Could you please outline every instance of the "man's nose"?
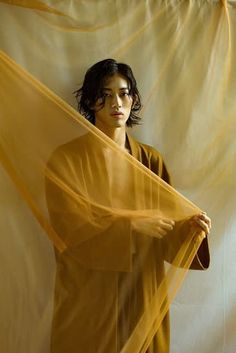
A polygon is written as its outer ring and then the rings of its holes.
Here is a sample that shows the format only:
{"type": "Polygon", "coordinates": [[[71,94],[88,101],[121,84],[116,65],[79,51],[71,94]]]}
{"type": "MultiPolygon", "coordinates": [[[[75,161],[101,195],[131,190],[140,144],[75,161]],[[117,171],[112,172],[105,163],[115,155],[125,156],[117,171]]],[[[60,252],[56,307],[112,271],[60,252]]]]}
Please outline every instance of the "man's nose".
{"type": "Polygon", "coordinates": [[[118,96],[120,95],[114,95],[112,102],[112,107],[117,108],[121,107],[122,106],[122,102],[120,97],[118,96]]]}

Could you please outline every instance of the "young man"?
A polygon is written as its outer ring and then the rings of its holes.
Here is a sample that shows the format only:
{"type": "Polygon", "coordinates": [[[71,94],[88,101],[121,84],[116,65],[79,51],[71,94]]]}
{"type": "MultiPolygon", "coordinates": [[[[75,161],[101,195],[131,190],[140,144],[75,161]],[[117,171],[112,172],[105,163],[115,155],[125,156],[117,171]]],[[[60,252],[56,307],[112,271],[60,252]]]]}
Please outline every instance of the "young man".
{"type": "MultiPolygon", "coordinates": [[[[97,218],[98,208],[95,201],[90,207],[85,206],[86,195],[92,199],[104,200],[104,205],[119,204],[119,198],[114,201],[109,188],[109,174],[113,171],[102,172],[108,167],[102,156],[97,164],[99,152],[90,133],[59,147],[49,162],[48,168],[56,172],[67,185],[71,185],[71,196],[64,194],[60,188],[49,180],[45,183],[49,211],[54,228],[70,247],[62,254],[56,253],[57,271],[54,314],[52,333],[52,353],[76,352],[91,353],[120,353],[125,346],[141,317],[146,304],[158,288],[164,276],[164,260],[171,262],[171,258],[166,258],[156,239],[164,238],[175,229],[175,221],[159,214],[153,217],[115,218],[109,223],[106,208],[97,218]],[[86,217],[90,212],[94,217],[89,222],[86,217]],[[63,166],[63,174],[57,170],[58,166],[63,166]],[[104,183],[107,183],[107,192],[104,193],[104,183]],[[133,236],[131,242],[129,235],[131,229],[133,236]],[[73,193],[79,196],[73,201],[73,193]]],[[[127,133],[127,128],[139,123],[140,119],[137,114],[141,107],[139,92],[131,69],[127,64],[118,63],[111,58],[97,63],[87,71],[82,88],[76,91],[79,111],[100,130],[127,152],[169,184],[171,181],[161,155],[152,147],[139,143],[127,133]]],[[[146,353],[169,353],[169,321],[167,313],[158,331],[154,333],[146,353]]],[[[202,243],[191,267],[198,269],[208,268],[209,263],[209,255],[206,237],[202,243]]],[[[192,227],[209,233],[211,226],[210,220],[204,212],[188,220],[192,227]]],[[[119,160],[115,161],[111,159],[109,163],[114,166],[121,179],[119,160]]],[[[124,197],[126,191],[118,190],[117,196],[124,197]]],[[[123,187],[122,180],[117,180],[118,189],[123,187]]]]}

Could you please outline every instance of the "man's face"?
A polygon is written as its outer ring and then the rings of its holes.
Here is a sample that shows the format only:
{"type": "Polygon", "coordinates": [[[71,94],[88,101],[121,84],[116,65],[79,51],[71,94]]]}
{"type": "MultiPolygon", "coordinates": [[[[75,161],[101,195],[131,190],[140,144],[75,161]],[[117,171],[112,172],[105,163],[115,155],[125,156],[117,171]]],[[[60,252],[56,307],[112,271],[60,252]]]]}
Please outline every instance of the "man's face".
{"type": "Polygon", "coordinates": [[[95,118],[95,125],[99,127],[99,126],[103,126],[105,128],[113,128],[125,126],[126,123],[130,115],[133,100],[129,93],[129,88],[127,80],[120,74],[116,74],[108,78],[104,86],[103,91],[105,98],[105,102],[103,107],[101,109],[102,103],[102,98],[99,98],[96,103],[94,108],[95,118]]]}

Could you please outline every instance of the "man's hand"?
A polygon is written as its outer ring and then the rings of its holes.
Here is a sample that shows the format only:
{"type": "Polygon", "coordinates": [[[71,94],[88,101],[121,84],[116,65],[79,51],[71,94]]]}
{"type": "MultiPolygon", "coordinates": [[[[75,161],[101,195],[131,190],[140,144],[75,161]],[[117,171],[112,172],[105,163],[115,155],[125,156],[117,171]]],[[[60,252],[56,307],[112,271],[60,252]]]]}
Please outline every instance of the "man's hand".
{"type": "Polygon", "coordinates": [[[169,231],[173,230],[175,223],[174,221],[160,216],[155,216],[153,217],[146,217],[136,218],[132,219],[131,223],[133,228],[134,229],[139,232],[159,239],[166,235],[169,231]]]}
{"type": "Polygon", "coordinates": [[[201,232],[202,229],[204,231],[205,235],[208,235],[210,233],[211,227],[211,220],[204,211],[198,215],[193,216],[190,220],[191,227],[197,230],[198,228],[201,232]]]}

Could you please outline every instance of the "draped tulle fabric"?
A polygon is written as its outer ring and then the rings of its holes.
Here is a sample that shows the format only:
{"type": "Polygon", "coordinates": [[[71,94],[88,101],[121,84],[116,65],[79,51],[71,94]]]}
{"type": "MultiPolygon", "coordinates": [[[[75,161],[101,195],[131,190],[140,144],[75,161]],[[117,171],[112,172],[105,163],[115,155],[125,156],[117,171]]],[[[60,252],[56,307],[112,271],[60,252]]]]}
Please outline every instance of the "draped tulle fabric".
{"type": "MultiPolygon", "coordinates": [[[[53,352],[66,351],[74,352],[77,348],[72,348],[74,337],[82,352],[146,352],[166,315],[170,304],[188,269],[202,240],[201,234],[197,234],[188,224],[189,218],[201,211],[166,183],[95,128],[58,97],[23,70],[5,55],[1,53],[1,136],[1,162],[7,185],[11,179],[12,196],[6,186],[2,191],[9,203],[14,204],[16,196],[23,199],[12,216],[16,219],[28,208],[23,224],[18,224],[18,241],[25,247],[24,228],[39,226],[39,230],[31,235],[31,250],[35,252],[39,242],[51,244],[55,247],[57,263],[56,297],[53,311],[46,305],[43,309],[43,318],[49,322],[53,319],[52,340],[53,352]],[[155,221],[159,216],[174,220],[177,225],[165,237],[154,237],[157,230],[155,221]],[[147,225],[144,230],[133,226],[137,220],[147,225]],[[130,280],[125,279],[125,273],[131,277],[135,284],[130,285],[130,280]],[[69,346],[65,344],[67,335],[71,335],[69,346]],[[93,348],[88,348],[91,339],[93,348]],[[67,303],[61,308],[63,300],[67,303]],[[73,295],[78,299],[73,302],[73,295]],[[122,323],[123,314],[126,322],[122,323]],[[64,271],[64,277],[59,273],[64,271]]],[[[52,288],[52,277],[45,268],[45,272],[20,281],[22,299],[32,295],[33,285],[37,287],[38,277],[42,276],[47,288],[52,288]]],[[[17,332],[28,330],[26,317],[37,309],[38,292],[35,299],[27,304],[27,310],[15,316],[17,332]]],[[[46,264],[53,263],[52,254],[49,250],[41,255],[46,264]]],[[[42,338],[36,326],[34,330],[35,346],[42,338]]],[[[30,268],[34,268],[33,259],[28,259],[30,268]]],[[[14,294],[9,292],[9,306],[14,294]]],[[[23,344],[20,352],[27,351],[23,344]]],[[[14,287],[13,283],[7,280],[7,284],[14,287]]],[[[19,275],[16,267],[15,276],[19,275]]]]}

